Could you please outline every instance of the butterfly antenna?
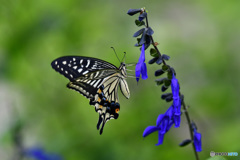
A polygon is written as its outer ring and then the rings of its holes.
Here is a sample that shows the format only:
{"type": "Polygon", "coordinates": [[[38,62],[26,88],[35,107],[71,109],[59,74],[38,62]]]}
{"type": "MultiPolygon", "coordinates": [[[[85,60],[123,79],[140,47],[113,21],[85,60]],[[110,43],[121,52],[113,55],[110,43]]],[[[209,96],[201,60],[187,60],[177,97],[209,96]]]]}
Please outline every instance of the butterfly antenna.
{"type": "Polygon", "coordinates": [[[118,56],[117,55],[115,50],[114,47],[111,47],[113,50],[116,56],[120,63],[121,63],[121,62],[118,56]]]}
{"type": "Polygon", "coordinates": [[[126,59],[126,52],[124,52],[124,57],[123,55],[122,61],[122,63],[124,58],[125,58],[124,63],[126,59]]]}

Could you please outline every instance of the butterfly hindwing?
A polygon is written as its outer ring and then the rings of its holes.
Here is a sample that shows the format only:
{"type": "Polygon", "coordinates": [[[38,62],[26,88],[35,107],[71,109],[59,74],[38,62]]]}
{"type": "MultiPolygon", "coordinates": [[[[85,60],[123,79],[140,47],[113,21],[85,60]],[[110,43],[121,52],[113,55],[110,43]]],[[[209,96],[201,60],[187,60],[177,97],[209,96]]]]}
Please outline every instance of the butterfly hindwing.
{"type": "Polygon", "coordinates": [[[95,109],[99,114],[99,120],[97,125],[97,129],[99,129],[100,125],[101,123],[102,125],[102,126],[100,130],[100,134],[102,133],[105,123],[111,119],[117,119],[119,115],[118,113],[120,110],[120,105],[118,102],[118,92],[119,78],[117,74],[114,74],[106,79],[99,90],[98,89],[99,96],[96,96],[95,98],[95,102],[97,102],[95,105],[95,109]]]}

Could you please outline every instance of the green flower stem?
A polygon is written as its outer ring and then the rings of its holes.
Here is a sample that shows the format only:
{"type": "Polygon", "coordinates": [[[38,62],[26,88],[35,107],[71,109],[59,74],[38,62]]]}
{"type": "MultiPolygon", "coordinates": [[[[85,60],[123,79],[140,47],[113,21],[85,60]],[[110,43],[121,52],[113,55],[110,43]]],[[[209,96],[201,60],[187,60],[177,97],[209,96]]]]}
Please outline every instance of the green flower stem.
{"type": "MultiPolygon", "coordinates": [[[[187,110],[187,108],[185,104],[184,99],[183,99],[182,103],[184,111],[184,113],[186,117],[188,123],[191,139],[192,141],[193,142],[193,138],[194,136],[193,135],[193,131],[190,118],[189,114],[187,110]]],[[[196,149],[194,143],[191,144],[193,145],[192,146],[194,150],[196,160],[199,160],[199,157],[197,151],[196,153],[196,149]]],[[[181,96],[181,93],[180,94],[181,96]]]]}
{"type": "MultiPolygon", "coordinates": [[[[157,52],[159,56],[160,57],[161,57],[163,64],[166,65],[166,63],[164,59],[162,58],[161,53],[155,44],[154,40],[152,36],[150,36],[152,43],[153,46],[157,52]]],[[[148,19],[146,16],[146,26],[148,29],[149,26],[148,19]]]]}

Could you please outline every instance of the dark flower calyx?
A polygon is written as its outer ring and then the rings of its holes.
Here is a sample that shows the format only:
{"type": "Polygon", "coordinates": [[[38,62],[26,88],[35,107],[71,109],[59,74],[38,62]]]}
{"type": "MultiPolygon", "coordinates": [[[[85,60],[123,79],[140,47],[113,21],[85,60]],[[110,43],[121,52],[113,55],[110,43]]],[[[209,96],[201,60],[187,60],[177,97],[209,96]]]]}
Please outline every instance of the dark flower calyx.
{"type": "Polygon", "coordinates": [[[150,37],[151,36],[146,35],[146,43],[145,50],[151,45],[152,41],[150,37]]]}
{"type": "Polygon", "coordinates": [[[156,71],[155,72],[155,76],[159,76],[163,74],[165,72],[161,69],[160,69],[156,71]]]}
{"type": "Polygon", "coordinates": [[[158,59],[158,57],[154,57],[153,59],[149,60],[149,62],[147,63],[151,64],[155,63],[158,59]]]}
{"type": "Polygon", "coordinates": [[[165,76],[164,78],[157,79],[154,81],[158,84],[156,85],[160,85],[164,83],[164,82],[167,78],[165,76]]]}
{"type": "Polygon", "coordinates": [[[161,89],[163,93],[164,92],[168,89],[168,86],[164,86],[164,84],[161,89]]]}
{"type": "Polygon", "coordinates": [[[146,45],[145,49],[147,49],[150,45],[150,43],[146,43],[146,45]]]}
{"type": "Polygon", "coordinates": [[[141,45],[145,43],[146,41],[146,31],[145,28],[142,34],[141,38],[139,42],[139,45],[141,45]]]}
{"type": "Polygon", "coordinates": [[[127,13],[128,15],[132,16],[142,11],[141,7],[140,9],[129,9],[127,13]]]}
{"type": "Polygon", "coordinates": [[[142,12],[144,13],[140,14],[139,19],[139,21],[141,21],[147,17],[147,13],[146,12],[142,12]]]}
{"type": "Polygon", "coordinates": [[[164,93],[166,94],[162,94],[161,98],[166,100],[166,102],[169,102],[173,100],[173,96],[172,93],[164,93]]]}
{"type": "Polygon", "coordinates": [[[176,73],[174,68],[170,67],[170,71],[176,76],[176,73]]]}
{"type": "Polygon", "coordinates": [[[152,27],[148,27],[146,33],[147,35],[152,36],[154,32],[151,28],[152,27]]]}
{"type": "Polygon", "coordinates": [[[172,93],[166,93],[162,94],[161,98],[164,99],[165,99],[170,96],[172,96],[172,93]]]}
{"type": "Polygon", "coordinates": [[[162,53],[162,58],[165,60],[169,60],[170,58],[170,56],[163,54],[162,53]]]}
{"type": "Polygon", "coordinates": [[[161,57],[159,57],[156,62],[158,65],[162,64],[162,62],[163,62],[161,57]]]}
{"type": "Polygon", "coordinates": [[[133,37],[137,37],[143,33],[145,29],[146,28],[143,28],[134,33],[133,37]]]}
{"type": "Polygon", "coordinates": [[[192,140],[188,139],[187,139],[183,141],[178,145],[181,147],[187,146],[188,144],[192,143],[192,140]]]}
{"type": "Polygon", "coordinates": [[[166,100],[165,98],[166,102],[171,102],[173,100],[172,96],[167,97],[166,100]]]}
{"type": "Polygon", "coordinates": [[[140,46],[139,43],[137,43],[133,46],[138,47],[140,46]]]}

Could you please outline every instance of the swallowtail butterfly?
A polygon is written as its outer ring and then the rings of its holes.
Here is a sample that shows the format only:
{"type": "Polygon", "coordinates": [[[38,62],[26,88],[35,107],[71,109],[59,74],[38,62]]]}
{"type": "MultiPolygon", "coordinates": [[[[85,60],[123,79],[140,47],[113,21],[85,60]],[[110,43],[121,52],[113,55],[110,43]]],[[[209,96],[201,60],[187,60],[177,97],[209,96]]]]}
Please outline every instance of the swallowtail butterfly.
{"type": "Polygon", "coordinates": [[[97,129],[99,130],[101,124],[100,134],[102,134],[104,126],[107,121],[111,119],[117,119],[119,115],[118,113],[120,110],[120,106],[118,98],[118,86],[120,86],[121,91],[124,96],[128,99],[130,97],[130,93],[127,82],[125,80],[127,76],[125,63],[121,63],[120,67],[118,68],[112,64],[102,60],[95,58],[86,57],[78,56],[67,56],[58,58],[51,63],[51,67],[71,81],[67,84],[68,89],[69,88],[77,91],[90,100],[90,105],[95,105],[95,111],[99,113],[99,119],[97,125],[97,129]]]}

